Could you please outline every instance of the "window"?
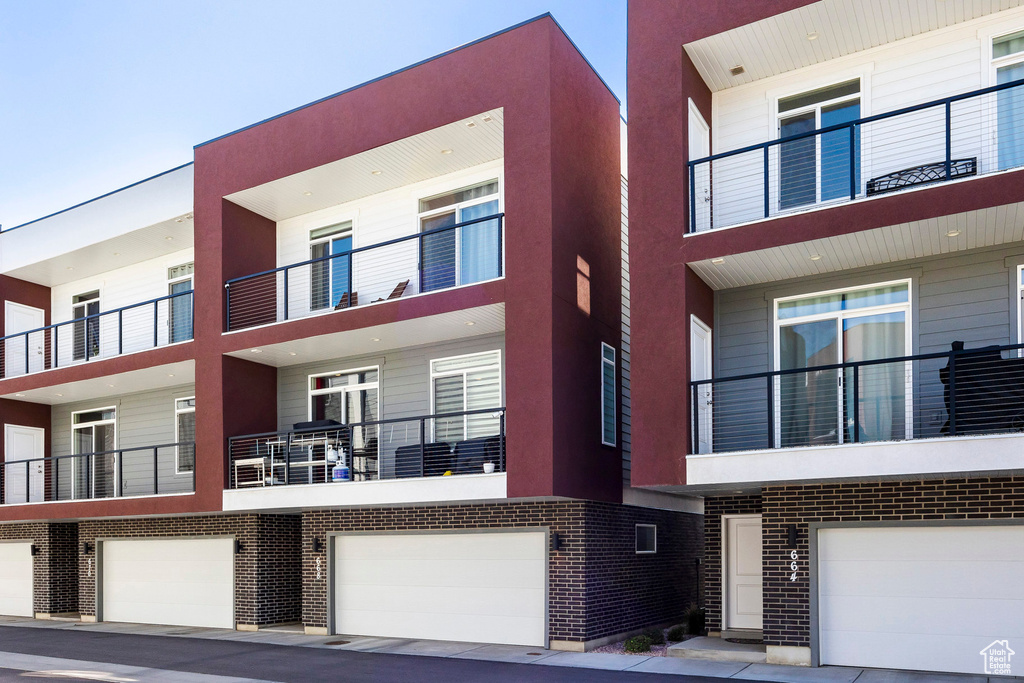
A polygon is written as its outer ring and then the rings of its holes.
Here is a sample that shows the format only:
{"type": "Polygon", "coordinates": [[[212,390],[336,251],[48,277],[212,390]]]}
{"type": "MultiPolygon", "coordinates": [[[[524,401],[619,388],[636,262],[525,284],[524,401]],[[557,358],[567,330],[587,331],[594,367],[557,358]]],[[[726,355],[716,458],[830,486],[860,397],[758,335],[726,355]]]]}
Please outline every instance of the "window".
{"type": "Polygon", "coordinates": [[[73,454],[80,457],[74,458],[72,489],[74,498],[98,498],[111,497],[117,494],[116,407],[106,407],[72,413],[73,432],[72,439],[73,454]]]}
{"type": "Polygon", "coordinates": [[[853,376],[854,368],[814,370],[819,367],[861,361],[910,356],[910,280],[905,280],[855,288],[817,293],[775,300],[776,370],[805,370],[776,378],[776,439],[785,447],[893,440],[907,438],[911,427],[911,370],[906,362],[884,363],[858,367],[856,383],[853,376]]]}
{"type": "MultiPolygon", "coordinates": [[[[851,147],[849,130],[843,129],[819,135],[813,135],[781,144],[778,149],[779,179],[779,209],[784,210],[844,197],[850,197],[852,185],[859,189],[860,177],[860,128],[855,131],[853,146],[855,174],[851,184],[851,147]]],[[[857,120],[861,117],[860,78],[780,99],[778,103],[778,135],[783,138],[857,120]]]]}
{"type": "Polygon", "coordinates": [[[351,255],[338,256],[353,249],[352,234],[352,221],[347,221],[342,223],[315,229],[310,231],[310,260],[322,259],[310,264],[310,310],[319,310],[347,306],[351,297],[352,279],[351,255]]]}
{"type": "MultiPolygon", "coordinates": [[[[1024,93],[1024,86],[997,91],[996,96],[996,131],[995,140],[998,169],[1002,170],[1024,165],[1024,93]]],[[[1024,30],[1011,34],[994,38],[992,45],[992,64],[995,74],[995,83],[1001,84],[1024,79],[1024,30]]]]}
{"type": "Polygon", "coordinates": [[[195,419],[195,411],[196,401],[194,396],[175,400],[175,412],[176,474],[182,474],[194,472],[195,462],[195,440],[196,436],[195,419]]]}
{"type": "Polygon", "coordinates": [[[637,524],[635,527],[635,550],[636,554],[653,554],[657,552],[657,525],[637,524]]]}
{"type": "Polygon", "coordinates": [[[420,233],[425,233],[420,240],[421,257],[420,292],[427,292],[501,277],[501,231],[498,219],[481,221],[457,228],[453,226],[499,214],[499,181],[495,179],[476,185],[419,200],[420,233]]]}
{"type": "Polygon", "coordinates": [[[616,350],[607,344],[602,343],[601,380],[602,445],[616,446],[616,387],[615,383],[616,375],[616,350]]]}
{"type": "Polygon", "coordinates": [[[374,367],[355,370],[341,371],[310,377],[310,421],[332,420],[339,424],[345,424],[375,421],[379,419],[379,368],[374,367]]]}
{"type": "Polygon", "coordinates": [[[193,286],[194,263],[190,262],[176,267],[168,268],[168,294],[172,297],[169,302],[168,315],[169,343],[191,340],[193,336],[193,298],[191,294],[193,286]]]}
{"type": "Polygon", "coordinates": [[[501,365],[500,350],[490,352],[431,360],[432,414],[451,416],[434,419],[434,440],[452,443],[468,439],[498,435],[500,430],[500,416],[494,413],[485,412],[466,415],[467,412],[501,407],[501,365]]]}
{"type": "Polygon", "coordinates": [[[74,296],[73,301],[72,318],[77,322],[73,322],[73,360],[88,360],[99,355],[100,347],[99,290],[74,296]]]}

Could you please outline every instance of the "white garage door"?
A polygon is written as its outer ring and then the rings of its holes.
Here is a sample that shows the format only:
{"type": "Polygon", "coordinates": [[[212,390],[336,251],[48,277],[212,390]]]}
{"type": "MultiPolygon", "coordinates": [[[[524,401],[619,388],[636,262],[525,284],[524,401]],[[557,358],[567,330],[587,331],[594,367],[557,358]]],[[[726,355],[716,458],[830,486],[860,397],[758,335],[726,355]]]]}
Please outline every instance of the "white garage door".
{"type": "Polygon", "coordinates": [[[205,539],[114,540],[102,542],[102,620],[122,622],[209,627],[233,628],[234,539],[205,539]]]}
{"type": "Polygon", "coordinates": [[[339,536],[335,540],[335,629],[338,633],[378,636],[544,646],[546,642],[545,616],[547,548],[544,532],[479,533],[339,536]]]}
{"type": "Polygon", "coordinates": [[[960,526],[952,527],[912,527],[824,529],[818,531],[819,585],[819,644],[821,664],[984,674],[982,650],[995,641],[1008,640],[1009,647],[1022,651],[1024,635],[1024,526],[960,526]]]}
{"type": "Polygon", "coordinates": [[[0,543],[0,615],[33,617],[33,562],[30,542],[13,542],[9,543],[0,543]]]}

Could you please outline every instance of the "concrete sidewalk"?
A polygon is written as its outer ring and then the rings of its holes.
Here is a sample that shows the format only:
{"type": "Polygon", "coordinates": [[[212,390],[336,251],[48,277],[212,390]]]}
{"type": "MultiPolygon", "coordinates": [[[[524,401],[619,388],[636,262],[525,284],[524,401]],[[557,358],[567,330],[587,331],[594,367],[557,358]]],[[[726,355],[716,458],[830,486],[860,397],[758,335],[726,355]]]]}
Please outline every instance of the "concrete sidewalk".
{"type": "Polygon", "coordinates": [[[85,623],[74,621],[50,621],[25,618],[0,617],[0,625],[20,627],[208,639],[389,654],[462,659],[659,674],[671,674],[792,683],[993,683],[1023,679],[1015,678],[907,672],[839,667],[797,667],[767,664],[754,664],[633,655],[561,652],[534,647],[491,645],[472,643],[344,636],[310,636],[289,627],[251,632],[204,628],[107,623],[85,623]]]}

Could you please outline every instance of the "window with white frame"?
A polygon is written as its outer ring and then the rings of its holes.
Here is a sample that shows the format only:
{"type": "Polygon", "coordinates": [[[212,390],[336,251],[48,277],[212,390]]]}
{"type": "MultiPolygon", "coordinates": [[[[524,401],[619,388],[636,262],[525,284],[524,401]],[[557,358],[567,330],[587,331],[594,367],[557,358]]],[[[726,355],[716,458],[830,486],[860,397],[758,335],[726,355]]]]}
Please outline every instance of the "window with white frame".
{"type": "MultiPolygon", "coordinates": [[[[1024,86],[1017,86],[996,92],[995,153],[998,171],[1024,165],[1024,86]]],[[[1024,79],[1024,31],[1018,31],[1010,34],[994,37],[992,41],[992,69],[996,85],[1024,79]]]]}
{"type": "Polygon", "coordinates": [[[800,371],[778,376],[775,387],[776,404],[775,413],[777,446],[786,447],[907,439],[911,426],[911,373],[905,361],[835,369],[834,365],[908,356],[911,352],[911,313],[910,280],[902,280],[778,299],[775,303],[775,369],[800,371]]]}
{"type": "MultiPolygon", "coordinates": [[[[855,177],[851,180],[851,144],[848,128],[818,135],[812,135],[778,145],[778,186],[780,211],[850,196],[852,186],[859,189],[860,141],[859,130],[856,130],[852,148],[855,177]]],[[[861,80],[858,78],[778,99],[778,137],[784,138],[856,120],[861,117],[861,80]]]]}
{"type": "Polygon", "coordinates": [[[425,292],[488,280],[500,277],[502,256],[500,223],[498,219],[480,220],[500,213],[499,181],[495,179],[419,200],[419,220],[421,233],[425,233],[421,239],[421,274],[420,291],[425,292]]]}
{"type": "Polygon", "coordinates": [[[310,259],[315,261],[310,264],[310,309],[315,311],[329,308],[346,307],[351,296],[352,272],[351,255],[342,255],[351,250],[353,246],[352,220],[311,230],[309,234],[310,246],[310,259]]]}
{"type": "Polygon", "coordinates": [[[176,474],[193,473],[195,465],[195,440],[196,436],[195,417],[195,411],[196,401],[194,396],[176,399],[174,404],[175,416],[176,469],[176,474]]]}
{"type": "Polygon", "coordinates": [[[379,419],[379,367],[369,367],[360,369],[340,371],[309,376],[309,409],[310,421],[332,420],[339,424],[349,424],[375,421],[379,419]]]}
{"type": "Polygon", "coordinates": [[[468,439],[499,435],[500,415],[490,412],[464,414],[471,411],[482,411],[501,407],[502,396],[501,381],[501,352],[494,351],[432,360],[430,365],[432,413],[446,416],[434,419],[434,440],[452,443],[468,439]]]}
{"type": "Polygon", "coordinates": [[[653,554],[657,552],[657,526],[648,524],[635,524],[635,550],[636,554],[653,554]]]}
{"type": "Polygon", "coordinates": [[[602,343],[601,348],[602,353],[601,366],[601,408],[602,430],[601,441],[603,445],[615,446],[617,441],[616,426],[616,361],[616,350],[608,344],[602,343]]]}

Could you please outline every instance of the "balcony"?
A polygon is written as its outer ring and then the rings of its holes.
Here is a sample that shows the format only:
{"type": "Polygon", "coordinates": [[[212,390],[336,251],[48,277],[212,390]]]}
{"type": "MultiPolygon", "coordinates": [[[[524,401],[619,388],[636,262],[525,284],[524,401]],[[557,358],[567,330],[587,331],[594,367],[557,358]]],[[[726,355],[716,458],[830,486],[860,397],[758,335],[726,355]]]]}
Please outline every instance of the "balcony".
{"type": "Polygon", "coordinates": [[[343,310],[359,306],[445,290],[503,277],[503,214],[496,214],[433,229],[359,248],[347,248],[352,242],[338,240],[333,254],[230,280],[225,285],[227,296],[227,331],[233,331],[343,310]]]}
{"type": "Polygon", "coordinates": [[[505,411],[504,407],[345,424],[312,425],[290,431],[233,437],[229,441],[230,489],[281,487],[299,484],[344,484],[373,481],[501,473],[505,472],[505,411]]]}
{"type": "Polygon", "coordinates": [[[815,448],[971,436],[1024,433],[1024,345],[994,346],[967,350],[957,341],[949,352],[859,361],[691,382],[692,454],[710,454],[777,449],[815,448]]]}
{"type": "Polygon", "coordinates": [[[71,320],[10,335],[0,339],[0,378],[10,378],[146,350],[192,340],[193,336],[193,292],[189,290],[105,312],[98,312],[71,320]]]}
{"type": "Polygon", "coordinates": [[[190,441],[177,443],[23,460],[9,460],[0,464],[0,505],[53,502],[64,502],[187,493],[195,492],[195,443],[190,441]]]}
{"type": "MultiPolygon", "coordinates": [[[[822,109],[822,122],[828,121],[827,113],[840,122],[687,162],[690,204],[688,233],[703,232],[885,195],[1024,166],[1024,81],[1015,81],[845,122],[840,104],[830,110],[822,109]]],[[[786,124],[783,131],[800,131],[806,123],[814,124],[812,115],[786,124]]]]}

